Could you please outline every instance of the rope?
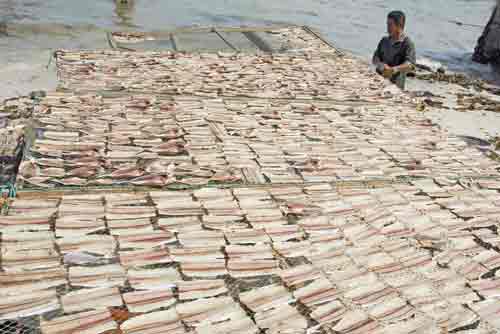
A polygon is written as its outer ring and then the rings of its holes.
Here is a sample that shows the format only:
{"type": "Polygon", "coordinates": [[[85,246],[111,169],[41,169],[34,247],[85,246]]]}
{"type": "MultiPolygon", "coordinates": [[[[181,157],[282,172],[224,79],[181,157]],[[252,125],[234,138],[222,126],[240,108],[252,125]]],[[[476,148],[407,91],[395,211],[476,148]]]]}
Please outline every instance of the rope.
{"type": "Polygon", "coordinates": [[[447,20],[447,22],[454,24],[458,26],[463,26],[479,28],[483,28],[485,26],[483,25],[482,25],[466,23],[454,20],[447,20]]]}
{"type": "Polygon", "coordinates": [[[51,52],[50,56],[49,57],[48,64],[46,65],[46,69],[48,70],[52,62],[53,58],[55,58],[56,57],[55,52],[51,52]]]}

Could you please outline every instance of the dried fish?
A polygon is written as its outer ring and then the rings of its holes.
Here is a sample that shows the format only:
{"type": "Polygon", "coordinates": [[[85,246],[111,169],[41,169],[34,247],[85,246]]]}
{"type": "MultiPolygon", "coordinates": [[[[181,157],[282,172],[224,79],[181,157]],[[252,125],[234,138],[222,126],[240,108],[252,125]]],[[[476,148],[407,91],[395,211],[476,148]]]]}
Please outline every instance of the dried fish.
{"type": "Polygon", "coordinates": [[[336,300],[329,303],[322,305],[318,307],[311,313],[311,317],[319,323],[324,324],[331,323],[340,320],[347,311],[348,310],[340,301],[336,300]]]}
{"type": "Polygon", "coordinates": [[[128,281],[131,287],[137,290],[160,290],[169,289],[176,286],[176,282],[181,281],[181,277],[178,271],[173,268],[160,268],[156,269],[129,269],[127,273],[128,281]]]}
{"type": "Polygon", "coordinates": [[[106,218],[109,220],[116,220],[137,219],[154,217],[156,215],[154,207],[144,206],[128,206],[122,205],[108,204],[106,211],[106,218]]]}
{"type": "Polygon", "coordinates": [[[142,249],[152,248],[176,241],[175,235],[172,233],[160,231],[156,231],[149,233],[143,233],[128,235],[119,235],[118,240],[121,249],[127,248],[131,248],[142,249]]]}
{"type": "Polygon", "coordinates": [[[277,260],[241,260],[229,260],[227,266],[230,275],[236,278],[253,277],[261,276],[266,275],[273,275],[278,274],[279,269],[277,260]]]}
{"type": "Polygon", "coordinates": [[[60,267],[46,269],[25,271],[26,270],[11,270],[0,273],[0,295],[12,294],[22,290],[25,293],[33,291],[45,290],[50,288],[59,286],[67,283],[66,271],[61,267],[60,267]]]}
{"type": "Polygon", "coordinates": [[[106,287],[123,286],[125,282],[125,270],[119,265],[112,264],[100,266],[92,267],[71,266],[69,269],[69,280],[72,286],[89,287],[106,287]]]}
{"type": "Polygon", "coordinates": [[[76,252],[80,252],[84,251],[98,254],[102,255],[106,257],[112,257],[116,248],[116,242],[114,238],[110,236],[102,235],[88,235],[84,236],[67,237],[57,240],[57,243],[62,254],[76,252]]]}
{"type": "Polygon", "coordinates": [[[270,242],[270,240],[266,233],[264,229],[247,229],[245,230],[238,230],[225,232],[226,239],[232,244],[250,244],[263,243],[270,242]]]}
{"type": "Polygon", "coordinates": [[[224,280],[195,280],[193,281],[180,281],[177,283],[177,287],[180,300],[185,300],[205,298],[214,297],[224,294],[228,293],[224,280]]]}
{"type": "Polygon", "coordinates": [[[375,329],[378,325],[378,323],[369,318],[363,311],[359,310],[351,310],[353,311],[346,312],[342,319],[332,328],[334,331],[342,333],[366,333],[370,331],[375,329]]]}
{"type": "Polygon", "coordinates": [[[185,333],[184,325],[180,321],[179,317],[173,308],[167,311],[159,311],[141,315],[125,321],[120,327],[124,334],[145,333],[162,332],[160,333],[172,334],[185,333]]]}
{"type": "Polygon", "coordinates": [[[227,274],[225,260],[206,260],[204,261],[184,261],[180,262],[181,271],[187,276],[190,277],[213,278],[227,274]]]}
{"type": "Polygon", "coordinates": [[[176,310],[181,320],[189,326],[197,327],[201,324],[213,322],[214,323],[220,322],[231,319],[240,319],[246,317],[246,315],[241,307],[229,297],[218,297],[214,298],[200,299],[195,301],[177,304],[176,306],[176,310]]]}
{"type": "Polygon", "coordinates": [[[71,292],[65,295],[61,296],[61,303],[65,312],[69,313],[87,310],[94,310],[105,309],[113,306],[117,307],[122,305],[122,299],[119,291],[117,287],[104,287],[106,288],[83,289],[71,292]]]}
{"type": "Polygon", "coordinates": [[[292,301],[292,296],[283,286],[277,285],[271,285],[269,286],[261,287],[248,292],[242,293],[240,295],[240,301],[251,310],[254,312],[264,312],[270,309],[291,303],[292,301]]]}
{"type": "Polygon", "coordinates": [[[152,226],[150,218],[138,218],[136,219],[120,219],[108,220],[108,225],[111,235],[124,236],[129,236],[133,238],[136,234],[147,235],[155,233],[152,226]]]}
{"type": "Polygon", "coordinates": [[[131,292],[123,294],[123,299],[128,308],[131,312],[138,313],[143,313],[152,311],[156,309],[169,307],[175,303],[175,297],[173,291],[170,289],[157,289],[159,290],[147,291],[139,291],[131,292]]]}
{"type": "Polygon", "coordinates": [[[270,245],[241,246],[237,245],[230,245],[225,247],[225,250],[230,260],[237,259],[257,259],[255,260],[264,259],[273,259],[274,255],[270,245]]]}
{"type": "Polygon", "coordinates": [[[90,217],[88,218],[84,216],[69,216],[65,217],[57,218],[55,226],[56,232],[56,236],[61,237],[75,237],[85,235],[104,230],[106,229],[106,227],[103,219],[90,217]]]}
{"type": "Polygon", "coordinates": [[[302,266],[293,267],[279,272],[279,276],[284,282],[288,286],[293,287],[300,284],[317,279],[321,277],[321,272],[316,268],[310,265],[300,265],[302,266]]]}
{"type": "Polygon", "coordinates": [[[180,233],[184,233],[196,231],[200,231],[202,229],[200,219],[196,216],[185,216],[187,217],[163,218],[158,219],[158,226],[162,229],[172,233],[178,232],[180,233]]]}
{"type": "Polygon", "coordinates": [[[102,333],[109,331],[115,330],[117,329],[117,325],[113,319],[112,314],[107,310],[94,311],[84,312],[66,316],[56,318],[49,321],[41,321],[41,329],[43,334],[79,333],[83,334],[102,333]]]}
{"type": "Polygon", "coordinates": [[[294,307],[287,305],[281,305],[265,312],[260,312],[255,315],[255,320],[258,327],[271,333],[283,333],[293,331],[304,331],[308,326],[307,321],[294,307]]]}
{"type": "Polygon", "coordinates": [[[177,236],[181,245],[188,247],[197,247],[218,246],[220,247],[225,245],[225,241],[224,234],[220,232],[216,231],[208,231],[204,230],[204,231],[195,232],[179,233],[177,236]]]}
{"type": "Polygon", "coordinates": [[[39,291],[14,295],[3,295],[0,301],[0,320],[9,319],[13,319],[46,313],[60,308],[55,289],[54,290],[39,291]]]}
{"type": "Polygon", "coordinates": [[[6,248],[2,248],[1,254],[2,256],[2,267],[7,270],[30,270],[46,268],[54,268],[59,266],[61,258],[55,249],[49,249],[45,248],[37,249],[24,249],[6,248]]]}
{"type": "Polygon", "coordinates": [[[181,247],[175,248],[173,247],[169,248],[172,259],[177,262],[183,262],[188,261],[195,262],[200,261],[200,262],[213,260],[224,259],[225,257],[221,250],[221,248],[216,246],[209,247],[181,247]]]}
{"type": "Polygon", "coordinates": [[[300,288],[293,293],[294,297],[298,299],[302,303],[307,306],[311,306],[320,305],[334,300],[339,297],[339,291],[325,278],[319,278],[308,285],[304,287],[300,288]]]}
{"type": "Polygon", "coordinates": [[[158,264],[167,264],[172,262],[168,249],[164,248],[157,248],[159,249],[132,251],[119,251],[120,261],[123,266],[127,268],[144,266],[158,264]]]}
{"type": "Polygon", "coordinates": [[[52,214],[30,215],[23,215],[21,216],[4,216],[0,217],[0,225],[3,229],[7,229],[13,232],[16,231],[30,230],[31,231],[48,231],[50,228],[50,223],[52,214]]]}

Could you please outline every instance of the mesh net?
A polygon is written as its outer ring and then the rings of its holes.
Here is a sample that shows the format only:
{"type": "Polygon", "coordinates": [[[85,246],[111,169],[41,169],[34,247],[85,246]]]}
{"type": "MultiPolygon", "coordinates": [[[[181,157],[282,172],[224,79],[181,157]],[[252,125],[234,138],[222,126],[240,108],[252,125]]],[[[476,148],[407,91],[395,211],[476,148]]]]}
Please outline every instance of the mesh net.
{"type": "Polygon", "coordinates": [[[4,320],[0,321],[0,334],[36,334],[41,333],[40,328],[40,323],[37,317],[29,317],[25,318],[21,318],[16,320],[4,320]]]}

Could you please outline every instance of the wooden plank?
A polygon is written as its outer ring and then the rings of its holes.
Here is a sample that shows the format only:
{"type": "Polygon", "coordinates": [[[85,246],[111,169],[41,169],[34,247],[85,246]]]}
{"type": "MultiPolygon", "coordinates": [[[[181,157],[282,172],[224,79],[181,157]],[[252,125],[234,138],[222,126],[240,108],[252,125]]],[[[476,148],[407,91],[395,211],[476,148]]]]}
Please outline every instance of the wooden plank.
{"type": "Polygon", "coordinates": [[[230,42],[220,33],[215,29],[214,28],[214,33],[216,33],[218,37],[224,41],[229,47],[235,51],[241,51],[237,48],[230,42]]]}
{"type": "Polygon", "coordinates": [[[341,55],[345,54],[340,50],[331,42],[327,39],[325,38],[319,33],[314,30],[308,26],[302,26],[302,29],[311,35],[320,40],[324,43],[329,46],[341,55]]]}
{"type": "Polygon", "coordinates": [[[172,46],[174,50],[174,51],[178,51],[178,45],[177,40],[174,34],[169,34],[169,36],[172,46]]]}
{"type": "Polygon", "coordinates": [[[258,35],[257,35],[255,31],[248,31],[242,33],[262,51],[265,52],[273,52],[271,45],[270,45],[258,35]]]}
{"type": "Polygon", "coordinates": [[[221,36],[229,42],[239,51],[250,53],[255,53],[260,51],[260,49],[243,34],[239,32],[217,31],[221,36]]]}

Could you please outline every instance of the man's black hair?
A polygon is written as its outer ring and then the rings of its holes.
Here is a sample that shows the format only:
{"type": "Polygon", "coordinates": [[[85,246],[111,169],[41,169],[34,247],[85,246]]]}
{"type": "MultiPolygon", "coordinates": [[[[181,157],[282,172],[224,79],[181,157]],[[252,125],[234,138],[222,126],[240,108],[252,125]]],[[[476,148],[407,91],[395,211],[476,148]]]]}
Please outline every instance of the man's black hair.
{"type": "Polygon", "coordinates": [[[392,19],[397,25],[404,29],[406,20],[406,18],[405,14],[401,11],[391,11],[388,15],[388,19],[392,19]]]}

